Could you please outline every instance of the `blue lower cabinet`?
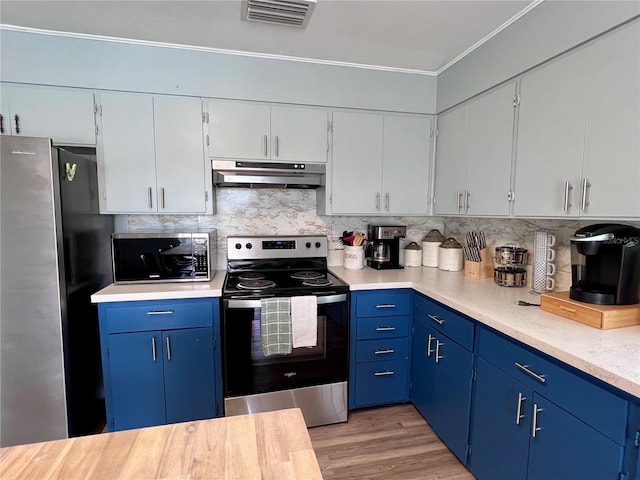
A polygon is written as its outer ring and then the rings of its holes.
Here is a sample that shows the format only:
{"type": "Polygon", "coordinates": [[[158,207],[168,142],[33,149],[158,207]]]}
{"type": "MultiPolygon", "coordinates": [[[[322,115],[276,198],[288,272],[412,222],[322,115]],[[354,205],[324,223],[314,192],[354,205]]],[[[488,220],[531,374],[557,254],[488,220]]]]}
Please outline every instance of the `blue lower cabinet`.
{"type": "Polygon", "coordinates": [[[418,318],[414,318],[413,329],[412,373],[411,380],[411,400],[427,421],[435,432],[462,462],[466,464],[469,424],[473,363],[472,353],[418,318]]]}
{"type": "Polygon", "coordinates": [[[101,344],[108,430],[113,431],[216,417],[222,413],[221,362],[219,347],[219,299],[195,299],[155,302],[124,302],[99,305],[101,344]],[[131,321],[127,324],[128,315],[131,321]]]}
{"type": "Polygon", "coordinates": [[[360,406],[400,403],[407,400],[407,392],[408,376],[406,359],[393,361],[362,363],[357,365],[356,372],[356,383],[355,388],[356,394],[355,403],[360,406]]]}

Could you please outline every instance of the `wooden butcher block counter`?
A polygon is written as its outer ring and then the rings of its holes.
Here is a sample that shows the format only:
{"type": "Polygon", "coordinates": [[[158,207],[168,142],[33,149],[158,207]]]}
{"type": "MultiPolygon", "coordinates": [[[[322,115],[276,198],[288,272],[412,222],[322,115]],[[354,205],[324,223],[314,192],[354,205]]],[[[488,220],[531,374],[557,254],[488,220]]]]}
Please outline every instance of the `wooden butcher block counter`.
{"type": "Polygon", "coordinates": [[[321,479],[322,477],[301,411],[295,409],[189,422],[10,447],[0,449],[0,478],[4,480],[13,479],[83,479],[119,479],[223,479],[254,480],[321,479]]]}

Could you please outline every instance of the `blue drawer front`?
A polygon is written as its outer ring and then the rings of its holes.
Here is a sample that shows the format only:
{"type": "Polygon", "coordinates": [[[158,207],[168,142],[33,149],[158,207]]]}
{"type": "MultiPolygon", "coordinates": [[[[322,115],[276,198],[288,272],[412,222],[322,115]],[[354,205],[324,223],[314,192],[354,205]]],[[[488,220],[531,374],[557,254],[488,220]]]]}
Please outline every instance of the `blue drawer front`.
{"type": "Polygon", "coordinates": [[[474,323],[460,314],[445,307],[417,293],[415,296],[414,317],[418,318],[424,321],[435,329],[441,332],[467,349],[471,351],[473,349],[474,331],[475,328],[474,323]]]}
{"type": "Polygon", "coordinates": [[[356,362],[386,361],[391,360],[407,360],[408,356],[408,338],[392,338],[390,339],[382,339],[358,341],[356,347],[356,362]]]}
{"type": "Polygon", "coordinates": [[[411,300],[412,292],[408,291],[380,291],[359,293],[355,296],[356,302],[356,317],[374,317],[400,315],[407,315],[411,313],[411,300]]]}
{"type": "Polygon", "coordinates": [[[628,402],[609,391],[546,359],[542,355],[530,351],[485,329],[478,329],[478,354],[514,378],[527,385],[561,407],[570,412],[620,445],[624,445],[628,407],[628,402]],[[534,374],[544,377],[544,382],[535,378],[534,374]],[[521,367],[517,366],[516,361],[521,367]]]}
{"type": "Polygon", "coordinates": [[[403,337],[407,336],[409,332],[410,316],[399,316],[397,317],[385,317],[357,318],[356,336],[357,340],[403,337]]]}
{"type": "Polygon", "coordinates": [[[385,404],[402,402],[407,400],[408,388],[408,381],[407,362],[404,360],[394,360],[396,361],[373,362],[358,364],[356,368],[356,403],[360,406],[385,404]]]}
{"type": "Polygon", "coordinates": [[[100,322],[106,322],[108,333],[119,333],[139,331],[162,330],[197,327],[209,327],[213,325],[215,307],[218,303],[218,299],[210,299],[196,300],[191,299],[187,300],[126,302],[104,304],[100,304],[100,322]]]}

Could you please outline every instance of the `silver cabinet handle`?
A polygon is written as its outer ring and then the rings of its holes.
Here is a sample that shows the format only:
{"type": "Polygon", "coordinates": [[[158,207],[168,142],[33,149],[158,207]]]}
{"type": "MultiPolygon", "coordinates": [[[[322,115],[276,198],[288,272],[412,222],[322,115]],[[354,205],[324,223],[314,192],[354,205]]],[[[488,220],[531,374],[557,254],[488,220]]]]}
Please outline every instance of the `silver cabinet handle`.
{"type": "Polygon", "coordinates": [[[536,432],[540,431],[542,429],[541,428],[537,426],[538,417],[538,413],[542,411],[542,409],[537,407],[539,406],[535,402],[533,405],[532,424],[531,435],[534,439],[536,436],[536,432]]]}
{"type": "Polygon", "coordinates": [[[167,359],[170,360],[171,360],[171,353],[170,338],[168,335],[166,338],[167,355],[167,359]]]}
{"type": "Polygon", "coordinates": [[[568,212],[570,207],[572,206],[570,202],[570,192],[573,188],[569,181],[565,181],[564,188],[564,200],[563,211],[568,212]]]}
{"type": "Polygon", "coordinates": [[[435,363],[439,363],[440,359],[444,358],[443,357],[443,356],[439,354],[440,345],[441,347],[443,344],[443,342],[441,342],[437,339],[436,339],[435,358],[435,363]]]}
{"type": "Polygon", "coordinates": [[[380,209],[380,194],[378,191],[375,196],[375,207],[378,212],[380,209]]]}
{"type": "Polygon", "coordinates": [[[275,138],[275,156],[278,157],[279,155],[279,136],[276,135],[275,138]]]}
{"type": "Polygon", "coordinates": [[[587,202],[587,193],[588,189],[591,185],[587,178],[582,179],[581,198],[581,211],[585,211],[587,206],[589,205],[589,202],[587,202]]]}
{"type": "Polygon", "coordinates": [[[518,395],[517,407],[516,418],[516,425],[519,425],[524,416],[522,413],[522,407],[523,403],[526,399],[526,398],[523,394],[519,392],[518,395]]]}
{"type": "Polygon", "coordinates": [[[388,211],[389,211],[390,203],[390,196],[388,192],[384,194],[385,198],[385,210],[388,211]]]}
{"type": "Polygon", "coordinates": [[[149,311],[148,310],[147,315],[171,315],[175,313],[174,310],[164,310],[162,311],[149,311]]]}
{"type": "Polygon", "coordinates": [[[383,376],[394,375],[394,372],[392,371],[386,370],[388,371],[380,372],[376,372],[375,371],[374,376],[383,376]]]}
{"type": "Polygon", "coordinates": [[[443,325],[445,321],[441,319],[440,319],[435,315],[428,314],[428,317],[434,321],[441,325],[443,325]]]}
{"type": "Polygon", "coordinates": [[[466,213],[467,213],[468,209],[468,204],[469,194],[468,190],[465,190],[464,195],[464,207],[463,212],[466,213]]]}
{"type": "Polygon", "coordinates": [[[393,349],[387,349],[383,350],[377,350],[373,353],[376,355],[390,354],[395,352],[395,350],[393,349]]]}
{"type": "Polygon", "coordinates": [[[377,304],[375,308],[378,309],[395,308],[396,306],[396,304],[377,304]]]}
{"type": "Polygon", "coordinates": [[[376,327],[376,331],[395,331],[395,329],[397,328],[388,326],[386,327],[376,327]]]}
{"type": "Polygon", "coordinates": [[[264,156],[267,157],[268,155],[268,136],[264,134],[263,138],[264,156]]]}
{"type": "Polygon", "coordinates": [[[151,338],[152,348],[152,360],[155,362],[157,358],[156,351],[156,341],[155,336],[151,338]]]}
{"type": "Polygon", "coordinates": [[[459,190],[457,193],[457,211],[460,212],[461,208],[461,198],[462,194],[459,190]]]}
{"type": "Polygon", "coordinates": [[[152,193],[152,187],[148,187],[148,205],[151,210],[153,208],[152,193]]]}
{"type": "Polygon", "coordinates": [[[161,208],[164,209],[165,209],[165,189],[163,186],[161,189],[161,208]]]}
{"type": "Polygon", "coordinates": [[[515,365],[520,369],[534,378],[542,383],[546,383],[546,379],[544,374],[538,374],[534,372],[528,368],[528,365],[523,365],[515,361],[515,365]]]}
{"type": "Polygon", "coordinates": [[[433,337],[430,333],[428,336],[427,345],[427,357],[431,357],[429,356],[435,351],[431,349],[431,342],[437,337],[433,337]]]}

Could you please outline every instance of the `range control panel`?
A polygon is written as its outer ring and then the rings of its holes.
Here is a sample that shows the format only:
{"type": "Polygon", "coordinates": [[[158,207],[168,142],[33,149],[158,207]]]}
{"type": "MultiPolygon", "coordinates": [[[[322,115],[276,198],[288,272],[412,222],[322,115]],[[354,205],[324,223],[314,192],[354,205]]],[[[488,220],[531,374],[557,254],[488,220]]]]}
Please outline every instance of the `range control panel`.
{"type": "Polygon", "coordinates": [[[328,240],[326,236],[308,235],[300,236],[231,236],[227,237],[227,258],[230,260],[238,260],[284,258],[327,257],[328,253],[328,240]]]}

